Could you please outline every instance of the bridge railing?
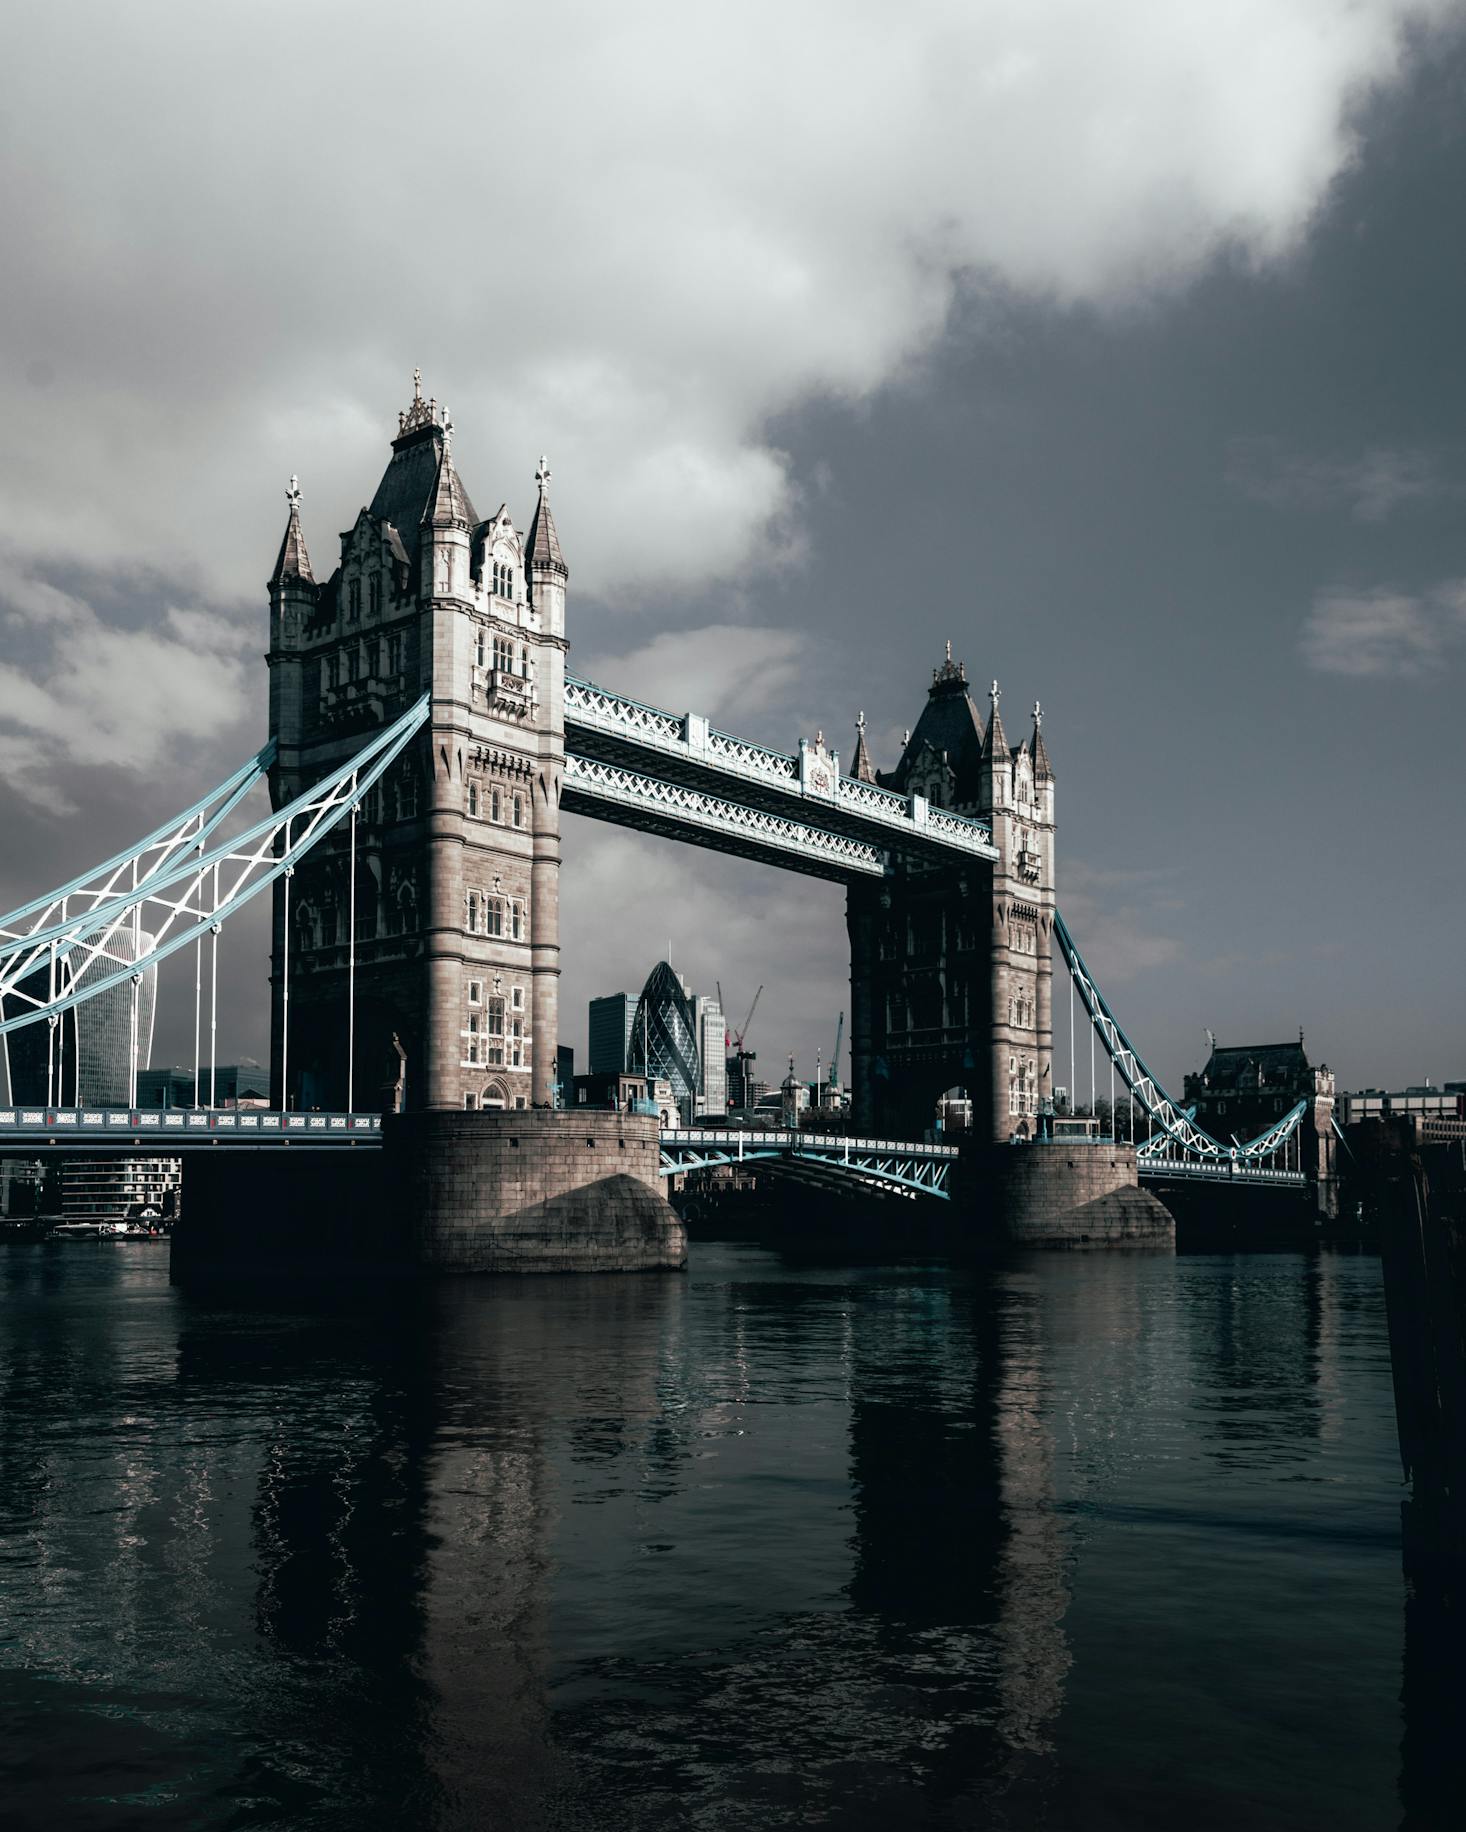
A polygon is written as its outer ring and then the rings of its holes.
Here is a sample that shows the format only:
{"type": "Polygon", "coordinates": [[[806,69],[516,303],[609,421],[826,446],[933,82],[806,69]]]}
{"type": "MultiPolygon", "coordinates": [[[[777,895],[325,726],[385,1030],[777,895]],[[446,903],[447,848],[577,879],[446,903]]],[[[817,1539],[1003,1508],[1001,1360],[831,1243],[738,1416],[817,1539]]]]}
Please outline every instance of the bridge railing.
{"type": "Polygon", "coordinates": [[[745,1150],[760,1147],[797,1148],[833,1156],[876,1153],[932,1159],[954,1159],[960,1156],[960,1147],[938,1144],[798,1131],[734,1128],[682,1129],[665,1129],[660,1136],[663,1147],[682,1145],[722,1145],[736,1152],[741,1144],[745,1150]]]}
{"type": "Polygon", "coordinates": [[[72,1108],[18,1105],[0,1109],[0,1150],[9,1141],[74,1139],[83,1144],[141,1139],[162,1149],[224,1137],[246,1142],[277,1140],[284,1142],[380,1142],[381,1114],[357,1112],[283,1112],[267,1109],[121,1108],[99,1104],[72,1108]]]}
{"type": "Polygon", "coordinates": [[[920,826],[949,845],[985,855],[992,853],[990,825],[950,811],[929,808],[923,800],[837,773],[819,789],[805,788],[798,754],[780,752],[710,726],[700,715],[673,713],[569,675],[565,684],[566,721],[688,762],[709,765],[719,773],[772,786],[815,807],[828,805],[903,832],[920,826]]]}

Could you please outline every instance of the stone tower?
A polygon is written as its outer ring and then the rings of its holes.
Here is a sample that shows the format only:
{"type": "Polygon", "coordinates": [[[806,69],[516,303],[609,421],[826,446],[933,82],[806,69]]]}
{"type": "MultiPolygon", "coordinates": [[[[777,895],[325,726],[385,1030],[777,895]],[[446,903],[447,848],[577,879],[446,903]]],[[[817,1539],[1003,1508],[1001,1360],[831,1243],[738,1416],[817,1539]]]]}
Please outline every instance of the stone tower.
{"type": "MultiPolygon", "coordinates": [[[[481,520],[454,466],[452,421],[414,378],[413,402],[402,415],[376,495],[341,539],[340,564],[324,583],[314,579],[301,528],[299,490],[292,478],[286,534],[270,582],[270,729],[279,746],[270,786],[277,809],[429,692],[431,716],[402,757],[362,800],[356,822],[353,1098],[358,1108],[378,1105],[403,1053],[407,1108],[522,1108],[551,1106],[557,1044],[559,811],[562,772],[566,567],[548,502],[549,467],[541,460],[529,533],[518,532],[506,507],[481,520]]],[[[340,1109],[347,1102],[349,917],[354,892],[348,820],[275,887],[272,957],[272,1095],[276,1104],[340,1109]]]]}
{"type": "Polygon", "coordinates": [[[973,1133],[980,1144],[1036,1135],[1040,1115],[1052,1098],[1051,938],[1055,903],[1054,778],[1042,732],[1042,710],[1035,704],[1032,733],[1014,748],[1007,743],[994,680],[986,725],[973,704],[964,666],[953,662],[949,643],[946,659],[933,673],[927,703],[894,771],[882,774],[871,765],[861,718],[852,773],[931,806],[946,808],[989,822],[999,861],[951,867],[901,866],[881,886],[853,885],[848,892],[852,985],[852,1083],[856,1129],[916,1138],[932,1125],[936,1100],[948,1088],[965,1087],[973,1102],[973,1133]]]}

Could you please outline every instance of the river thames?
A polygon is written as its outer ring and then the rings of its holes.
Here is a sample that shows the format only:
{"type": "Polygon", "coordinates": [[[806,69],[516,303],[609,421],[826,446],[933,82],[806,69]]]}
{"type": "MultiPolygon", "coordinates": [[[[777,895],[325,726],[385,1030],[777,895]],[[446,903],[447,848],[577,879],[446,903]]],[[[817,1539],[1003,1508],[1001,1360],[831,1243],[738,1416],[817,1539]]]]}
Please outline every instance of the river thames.
{"type": "Polygon", "coordinates": [[[1409,1717],[1397,1454],[1379,1261],[1363,1253],[1058,1255],[969,1270],[934,1261],[849,1267],[790,1262],[760,1247],[696,1243],[689,1275],[473,1281],[294,1308],[207,1302],[169,1287],[166,1247],[71,1243],[0,1251],[0,1696],[5,1724],[2,1816],[8,1828],[732,1828],[809,1827],[1427,1827],[1428,1737],[1409,1717]]]}

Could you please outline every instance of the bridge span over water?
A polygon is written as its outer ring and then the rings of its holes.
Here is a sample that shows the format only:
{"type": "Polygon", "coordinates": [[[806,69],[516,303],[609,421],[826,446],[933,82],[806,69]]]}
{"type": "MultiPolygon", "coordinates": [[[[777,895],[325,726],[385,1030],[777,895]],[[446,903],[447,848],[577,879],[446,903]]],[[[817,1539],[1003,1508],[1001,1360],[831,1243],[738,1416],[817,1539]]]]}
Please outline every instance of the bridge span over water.
{"type": "MultiPolygon", "coordinates": [[[[1333,1141],[1306,1101],[1251,1138],[1216,1139],[1153,1076],[1105,1001],[1057,907],[1056,774],[1040,704],[1016,744],[1006,734],[996,679],[980,707],[949,642],[895,762],[878,767],[860,714],[848,765],[821,732],[780,749],[568,672],[567,563],[549,503],[549,466],[541,459],[528,531],[517,530],[506,506],[480,518],[457,471],[448,416],[415,384],[374,496],[341,539],[340,562],[319,578],[307,554],[298,485],[291,479],[285,535],[270,579],[269,738],[255,755],[181,813],[92,869],[0,916],[0,1039],[10,1120],[0,1119],[0,1149],[93,1149],[123,1138],[180,1149],[372,1146],[381,1136],[363,1095],[416,1115],[494,1114],[484,1138],[554,1110],[559,1033],[561,816],[566,811],[843,885],[849,946],[852,1137],[683,1132],[662,1139],[652,1180],[749,1158],[950,1201],[952,1146],[922,1146],[941,1095],[960,1086],[972,1103],[974,1149],[1062,1153],[1048,1138],[1054,1116],[1077,1103],[1089,1034],[1088,1110],[1124,1111],[1140,1177],[1239,1185],[1316,1178],[1333,1141]],[[135,1074],[147,1060],[144,979],[177,957],[193,1004],[196,1088],[208,1087],[218,1023],[221,941],[237,913],[268,890],[271,901],[271,1115],[140,1116],[135,1074]],[[100,998],[130,1033],[126,1095],[87,1105],[79,1013],[100,998]]],[[[567,1152],[576,1138],[574,1112],[562,1116],[567,1152]]],[[[586,1178],[604,1173],[585,1144],[586,1178]]]]}

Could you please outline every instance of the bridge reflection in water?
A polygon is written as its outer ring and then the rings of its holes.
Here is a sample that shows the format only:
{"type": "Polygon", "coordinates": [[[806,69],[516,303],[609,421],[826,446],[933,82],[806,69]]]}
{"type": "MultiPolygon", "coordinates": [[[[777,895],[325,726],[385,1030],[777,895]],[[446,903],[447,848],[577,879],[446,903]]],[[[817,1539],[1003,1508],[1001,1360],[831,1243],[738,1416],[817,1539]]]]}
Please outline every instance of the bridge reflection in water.
{"type": "Polygon", "coordinates": [[[855,1271],[701,1246],[688,1280],[601,1277],[453,1283],[370,1308],[248,1310],[199,1304],[168,1288],[163,1260],[108,1247],[10,1249],[0,1264],[0,1337],[7,1404],[0,1449],[5,1541],[0,1600],[12,1636],[0,1680],[28,1766],[8,1790],[20,1824],[117,1825],[120,1802],[146,1800],[149,1826],[704,1827],[1305,1823],[1367,1828],[1394,1822],[1402,1600],[1396,1532],[1397,1473],[1377,1266],[1363,1257],[1045,1257],[972,1276],[918,1264],[855,1271]]]}

